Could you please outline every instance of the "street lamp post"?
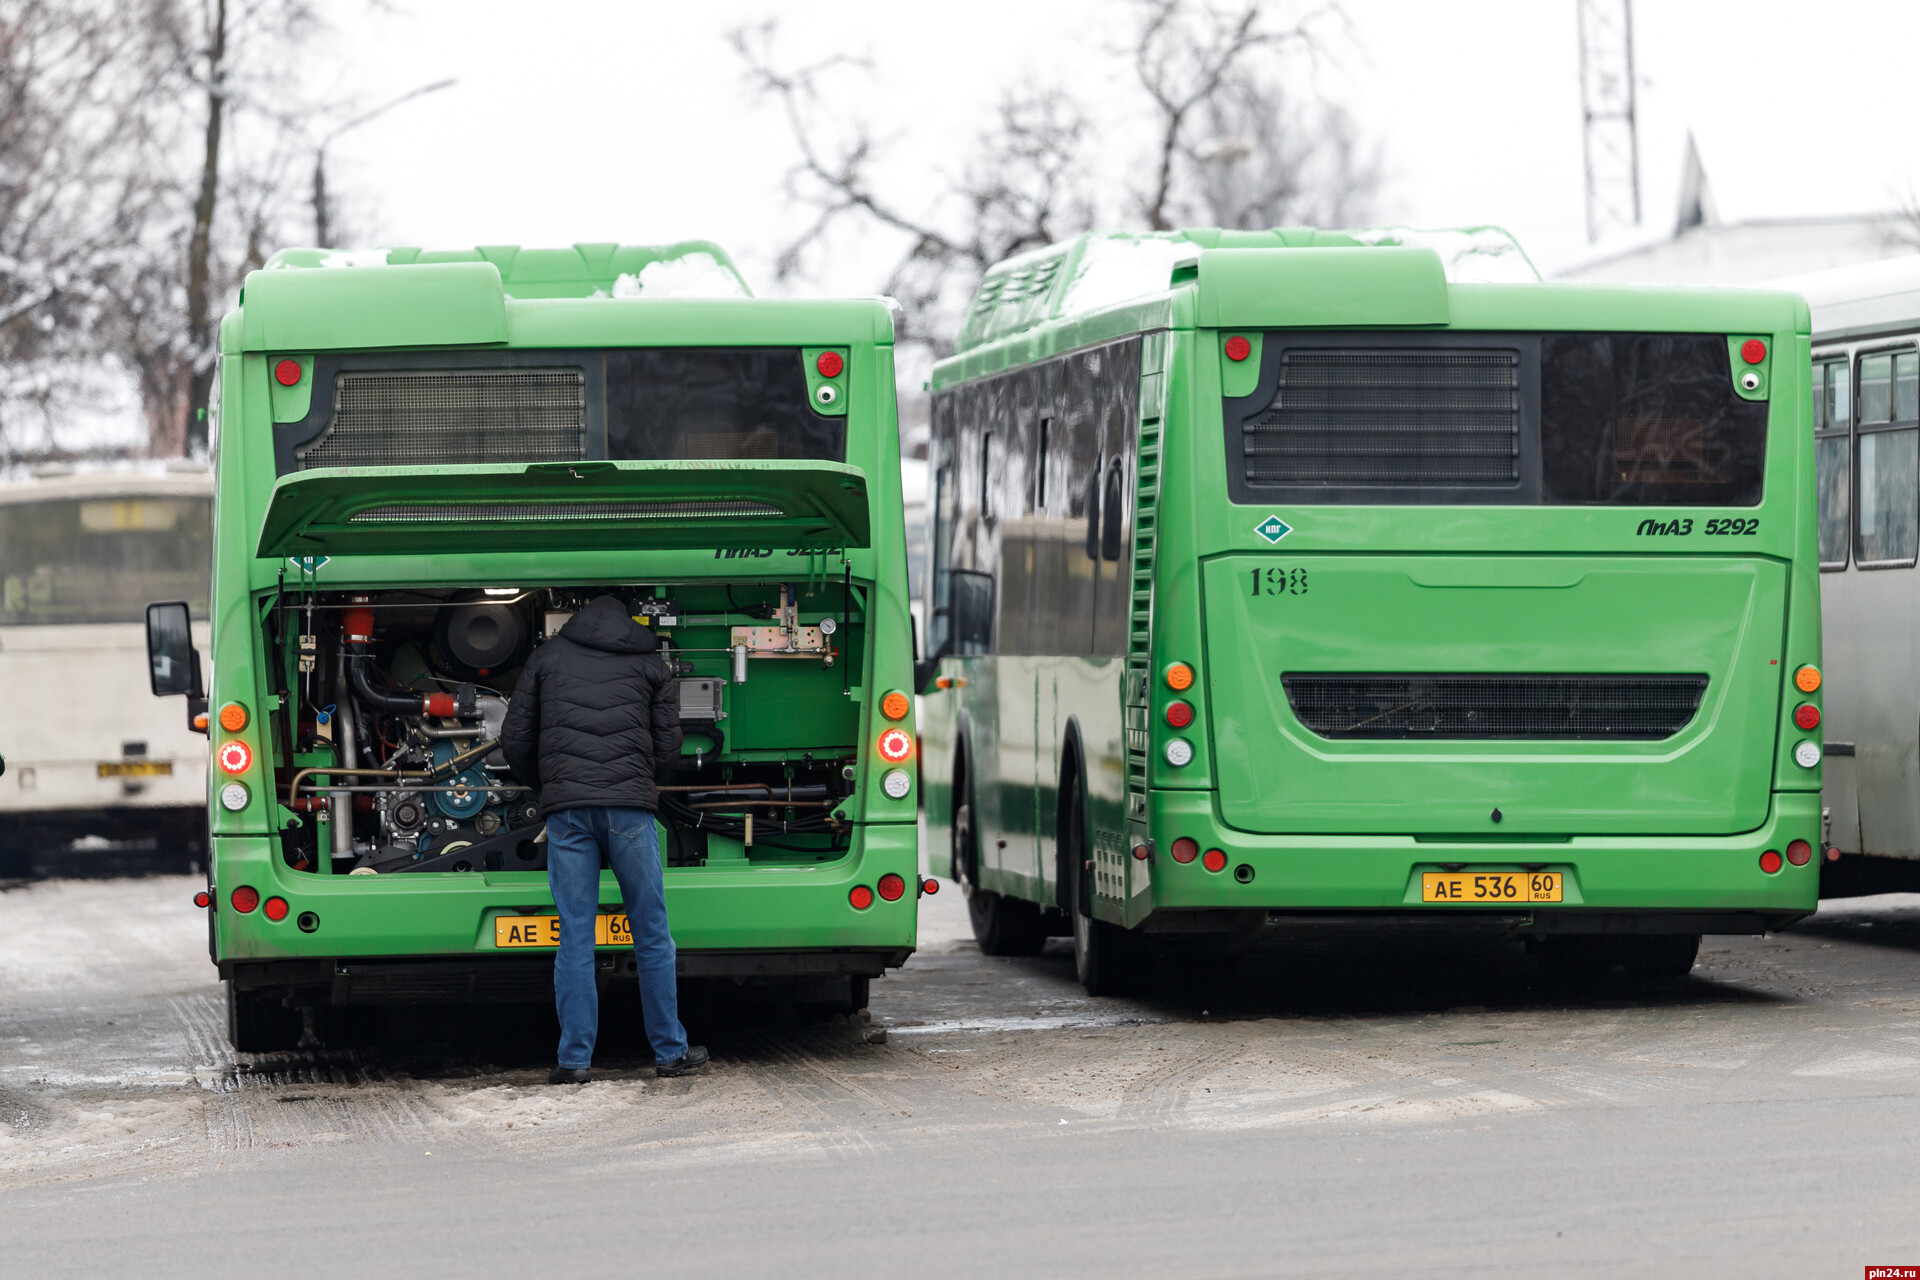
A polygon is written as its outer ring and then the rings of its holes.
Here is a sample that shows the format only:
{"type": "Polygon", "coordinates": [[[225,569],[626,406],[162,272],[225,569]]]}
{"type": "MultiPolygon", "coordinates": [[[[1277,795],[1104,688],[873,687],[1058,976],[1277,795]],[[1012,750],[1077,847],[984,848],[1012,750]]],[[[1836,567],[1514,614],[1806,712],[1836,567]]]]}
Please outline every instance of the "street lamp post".
{"type": "Polygon", "coordinates": [[[458,80],[449,78],[416,88],[376,108],[347,121],[323,136],[317,146],[312,185],[312,199],[316,248],[332,248],[325,174],[326,149],[340,137],[406,102],[455,85],[458,80]]]}

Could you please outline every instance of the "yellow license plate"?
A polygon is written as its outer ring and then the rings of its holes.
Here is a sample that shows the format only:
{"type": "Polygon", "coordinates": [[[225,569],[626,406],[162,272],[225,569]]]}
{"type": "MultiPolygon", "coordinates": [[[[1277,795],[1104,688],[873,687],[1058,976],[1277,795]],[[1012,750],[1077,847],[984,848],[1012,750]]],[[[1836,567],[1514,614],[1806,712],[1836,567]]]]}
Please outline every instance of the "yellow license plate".
{"type": "Polygon", "coordinates": [[[172,764],[168,761],[127,760],[123,761],[101,762],[97,766],[99,778],[120,777],[171,776],[172,764]]]}
{"type": "MultiPolygon", "coordinates": [[[[496,917],[496,948],[553,948],[559,945],[559,918],[555,915],[509,915],[496,917]]],[[[596,916],[596,946],[630,945],[632,940],[628,918],[623,914],[602,913],[596,916]]]]}
{"type": "Polygon", "coordinates": [[[1556,903],[1563,901],[1562,872],[1429,872],[1422,875],[1422,901],[1428,903],[1495,904],[1556,903]]]}

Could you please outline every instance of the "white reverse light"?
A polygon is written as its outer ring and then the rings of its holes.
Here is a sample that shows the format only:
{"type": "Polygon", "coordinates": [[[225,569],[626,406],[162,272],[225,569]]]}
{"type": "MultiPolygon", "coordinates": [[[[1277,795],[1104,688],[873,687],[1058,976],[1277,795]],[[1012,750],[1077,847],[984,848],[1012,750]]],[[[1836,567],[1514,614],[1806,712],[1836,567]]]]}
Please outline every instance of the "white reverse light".
{"type": "Polygon", "coordinates": [[[882,780],[882,789],[887,796],[896,800],[905,798],[911,789],[912,779],[906,771],[897,769],[887,771],[882,780]]]}
{"type": "Polygon", "coordinates": [[[220,794],[220,800],[223,807],[229,811],[237,812],[246,809],[250,800],[250,792],[244,784],[237,782],[231,782],[222,787],[220,794]]]}
{"type": "Polygon", "coordinates": [[[1182,738],[1174,738],[1167,743],[1164,754],[1168,763],[1176,767],[1182,767],[1190,763],[1194,755],[1193,744],[1182,738]]]}
{"type": "Polygon", "coordinates": [[[1820,763],[1822,756],[1821,748],[1812,741],[1802,740],[1796,744],[1793,750],[1793,757],[1796,763],[1804,768],[1812,768],[1820,763]]]}

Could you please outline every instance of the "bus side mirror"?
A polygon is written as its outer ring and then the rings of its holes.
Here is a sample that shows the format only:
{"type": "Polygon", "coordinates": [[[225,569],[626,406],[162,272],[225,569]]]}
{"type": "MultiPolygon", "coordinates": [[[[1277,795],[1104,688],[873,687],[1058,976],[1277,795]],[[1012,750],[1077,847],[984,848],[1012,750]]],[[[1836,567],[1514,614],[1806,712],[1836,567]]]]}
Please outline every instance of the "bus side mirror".
{"type": "Polygon", "coordinates": [[[147,608],[147,640],[151,691],[156,696],[186,695],[188,702],[188,726],[202,732],[207,705],[199,655],[192,645],[188,607],[184,601],[152,603],[147,608]]]}

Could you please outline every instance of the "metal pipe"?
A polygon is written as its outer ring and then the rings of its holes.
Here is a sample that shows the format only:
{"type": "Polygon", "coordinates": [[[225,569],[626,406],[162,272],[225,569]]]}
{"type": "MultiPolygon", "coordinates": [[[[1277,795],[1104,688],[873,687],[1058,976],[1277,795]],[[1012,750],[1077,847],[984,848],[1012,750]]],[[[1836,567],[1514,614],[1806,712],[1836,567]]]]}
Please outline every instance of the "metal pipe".
{"type": "MultiPolygon", "coordinates": [[[[350,859],[355,856],[352,824],[354,804],[350,795],[334,795],[330,802],[330,820],[332,855],[334,859],[350,859]]],[[[351,696],[337,696],[334,731],[342,765],[352,769],[358,765],[358,757],[355,715],[351,696]]],[[[346,644],[342,641],[337,644],[337,658],[335,687],[337,694],[346,695],[348,686],[346,644]]],[[[298,777],[290,793],[295,799],[298,795],[298,777]]]]}
{"type": "Polygon", "coordinates": [[[734,645],[732,651],[732,682],[736,684],[743,684],[747,682],[748,664],[748,648],[744,645],[734,645]]]}
{"type": "Polygon", "coordinates": [[[301,785],[307,777],[316,774],[364,776],[391,779],[395,785],[383,789],[423,789],[409,783],[429,784],[440,778],[460,771],[462,767],[476,758],[492,751],[498,744],[498,739],[490,739],[441,763],[430,770],[409,774],[396,769],[328,766],[310,766],[296,772],[289,787],[289,800],[299,798],[301,785]]]}

